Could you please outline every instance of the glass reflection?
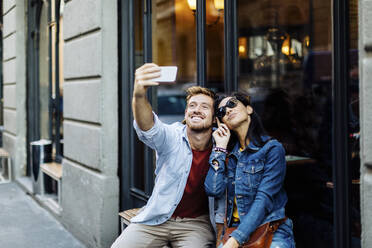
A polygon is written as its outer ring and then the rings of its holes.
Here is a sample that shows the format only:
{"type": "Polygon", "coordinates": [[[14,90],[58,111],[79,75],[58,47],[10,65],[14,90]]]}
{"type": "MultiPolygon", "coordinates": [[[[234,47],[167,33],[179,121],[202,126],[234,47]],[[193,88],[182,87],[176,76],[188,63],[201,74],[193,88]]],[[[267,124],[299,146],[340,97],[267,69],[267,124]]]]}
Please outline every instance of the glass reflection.
{"type": "Polygon", "coordinates": [[[205,35],[206,41],[206,52],[207,74],[207,78],[206,87],[211,88],[217,92],[219,91],[223,91],[224,83],[223,85],[224,79],[224,5],[222,0],[206,0],[206,31],[205,35]]]}
{"type": "Polygon", "coordinates": [[[49,60],[48,56],[49,48],[48,18],[48,5],[43,5],[41,13],[40,22],[40,28],[39,51],[39,92],[40,114],[40,139],[46,139],[48,140],[52,137],[49,137],[49,94],[49,60]]]}
{"type": "Polygon", "coordinates": [[[152,37],[153,61],[160,66],[172,66],[174,65],[178,67],[177,83],[163,84],[157,87],[158,105],[158,110],[159,118],[166,123],[172,123],[176,121],[182,121],[184,116],[185,103],[184,99],[185,95],[185,89],[192,85],[196,85],[196,23],[194,5],[194,1],[180,0],[170,0],[160,1],[152,1],[152,19],[152,37]]]}
{"type": "Polygon", "coordinates": [[[238,8],[239,89],[247,91],[252,95],[253,107],[262,118],[263,123],[268,133],[280,141],[286,149],[287,172],[285,185],[289,200],[286,208],[288,216],[293,219],[295,239],[297,247],[333,247],[333,199],[331,134],[332,136],[332,101],[331,97],[332,67],[332,26],[331,1],[291,1],[287,0],[271,1],[249,1],[239,0],[238,8]]]}

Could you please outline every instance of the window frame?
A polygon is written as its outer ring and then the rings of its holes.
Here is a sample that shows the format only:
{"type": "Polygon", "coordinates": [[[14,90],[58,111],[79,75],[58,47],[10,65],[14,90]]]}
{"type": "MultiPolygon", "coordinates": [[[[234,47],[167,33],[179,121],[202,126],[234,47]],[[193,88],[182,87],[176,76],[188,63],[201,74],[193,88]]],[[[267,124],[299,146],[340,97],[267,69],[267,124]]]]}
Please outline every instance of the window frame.
{"type": "MultiPolygon", "coordinates": [[[[27,101],[26,105],[27,111],[26,115],[27,123],[27,140],[26,144],[27,158],[30,158],[30,142],[40,139],[40,109],[39,96],[40,98],[39,89],[39,68],[40,70],[39,59],[40,21],[43,2],[39,0],[40,1],[28,1],[27,32],[27,44],[26,48],[27,53],[26,66],[27,101]]],[[[26,177],[31,175],[31,168],[30,159],[27,159],[26,177]]]]}
{"type": "Polygon", "coordinates": [[[63,162],[62,161],[63,155],[60,130],[61,126],[61,110],[61,105],[60,86],[60,52],[59,48],[60,28],[60,9],[62,0],[48,0],[48,9],[49,43],[49,108],[49,138],[52,142],[55,147],[55,156],[54,160],[59,163],[63,162]],[[55,43],[53,44],[52,34],[53,26],[55,26],[55,43]],[[52,20],[53,13],[52,12],[52,1],[54,1],[54,20],[52,20]],[[52,47],[54,47],[55,57],[53,62],[52,47]],[[55,70],[54,83],[52,72],[54,66],[55,70]],[[53,98],[53,87],[55,90],[55,95],[53,98]]]}

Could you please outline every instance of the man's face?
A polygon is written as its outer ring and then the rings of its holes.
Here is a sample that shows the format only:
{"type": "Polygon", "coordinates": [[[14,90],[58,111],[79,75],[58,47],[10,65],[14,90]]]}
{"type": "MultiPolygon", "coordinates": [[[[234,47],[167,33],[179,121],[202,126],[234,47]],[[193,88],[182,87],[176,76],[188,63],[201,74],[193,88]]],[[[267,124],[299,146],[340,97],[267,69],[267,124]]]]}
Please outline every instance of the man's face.
{"type": "Polygon", "coordinates": [[[185,112],[185,116],[186,124],[191,130],[196,131],[201,131],[210,129],[212,127],[213,119],[213,103],[214,103],[212,98],[206,95],[202,94],[198,94],[191,97],[188,102],[185,112]]]}

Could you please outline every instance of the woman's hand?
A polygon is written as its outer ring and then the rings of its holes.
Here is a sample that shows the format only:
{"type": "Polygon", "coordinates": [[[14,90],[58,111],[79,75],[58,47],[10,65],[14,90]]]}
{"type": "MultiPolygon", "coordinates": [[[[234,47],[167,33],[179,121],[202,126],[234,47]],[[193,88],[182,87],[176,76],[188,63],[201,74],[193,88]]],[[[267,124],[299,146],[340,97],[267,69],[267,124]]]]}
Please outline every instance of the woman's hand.
{"type": "Polygon", "coordinates": [[[231,236],[222,248],[237,248],[239,247],[239,243],[237,242],[235,238],[232,237],[231,236]]]}
{"type": "Polygon", "coordinates": [[[226,149],[228,143],[231,135],[230,131],[227,126],[223,123],[220,122],[218,118],[216,118],[218,127],[219,128],[215,130],[212,135],[216,143],[216,147],[218,147],[226,149]]]}

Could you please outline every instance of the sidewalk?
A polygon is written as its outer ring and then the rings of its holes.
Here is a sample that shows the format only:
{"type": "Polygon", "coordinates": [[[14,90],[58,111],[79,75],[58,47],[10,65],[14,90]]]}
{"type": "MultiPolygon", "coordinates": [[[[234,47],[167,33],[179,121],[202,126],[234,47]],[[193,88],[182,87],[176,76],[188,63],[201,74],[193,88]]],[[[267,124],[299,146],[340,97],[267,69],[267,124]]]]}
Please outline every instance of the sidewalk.
{"type": "Polygon", "coordinates": [[[51,214],[41,207],[15,183],[7,183],[3,184],[0,184],[0,247],[3,248],[84,248],[86,247],[83,245],[68,232],[64,228],[51,214]]]}

